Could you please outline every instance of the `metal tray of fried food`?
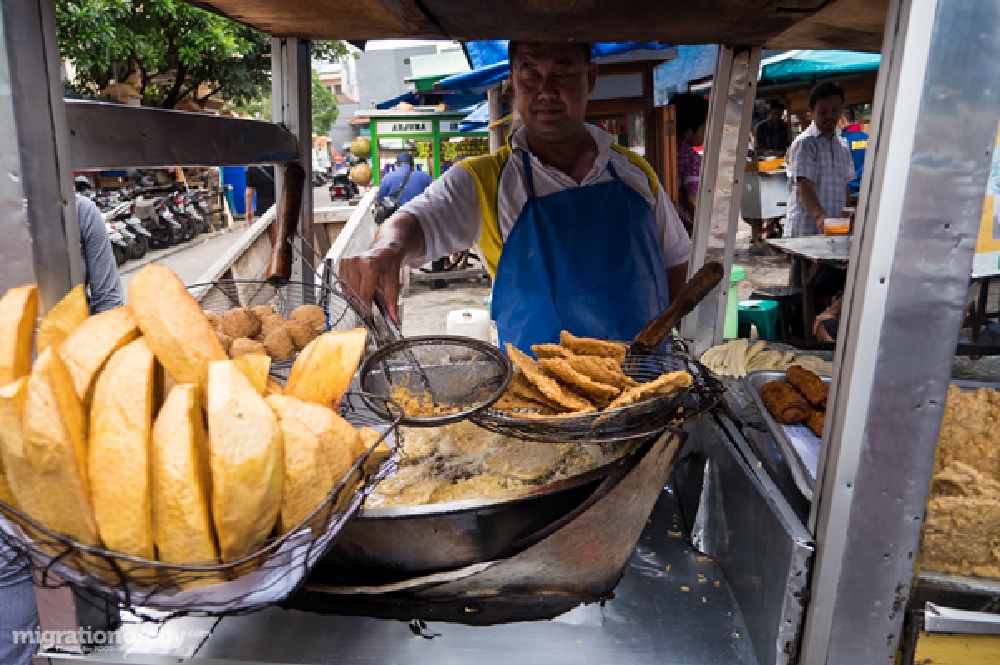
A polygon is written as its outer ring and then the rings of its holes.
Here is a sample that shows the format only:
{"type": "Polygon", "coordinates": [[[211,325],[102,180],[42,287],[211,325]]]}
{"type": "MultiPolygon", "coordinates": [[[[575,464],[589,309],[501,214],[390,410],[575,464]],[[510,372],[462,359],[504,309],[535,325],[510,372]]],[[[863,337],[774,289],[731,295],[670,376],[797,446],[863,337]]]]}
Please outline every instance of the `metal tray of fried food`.
{"type": "MultiPolygon", "coordinates": [[[[812,501],[817,469],[823,440],[814,434],[805,424],[787,425],[777,422],[760,399],[759,390],[764,384],[778,380],[785,380],[785,370],[757,370],[749,373],[743,380],[748,392],[759,410],[770,433],[778,445],[787,463],[795,484],[806,499],[812,501]]],[[[827,377],[820,377],[826,384],[831,380],[827,377]]]]}

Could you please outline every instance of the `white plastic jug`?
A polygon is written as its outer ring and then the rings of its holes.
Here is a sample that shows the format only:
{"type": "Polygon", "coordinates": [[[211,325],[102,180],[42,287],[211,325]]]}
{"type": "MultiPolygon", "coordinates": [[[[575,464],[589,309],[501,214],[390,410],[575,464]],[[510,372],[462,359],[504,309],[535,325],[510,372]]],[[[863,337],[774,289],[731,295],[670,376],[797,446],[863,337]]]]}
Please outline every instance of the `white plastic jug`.
{"type": "Polygon", "coordinates": [[[489,343],[491,342],[491,323],[489,312],[481,309],[464,308],[450,311],[447,316],[447,334],[470,337],[489,343]]]}

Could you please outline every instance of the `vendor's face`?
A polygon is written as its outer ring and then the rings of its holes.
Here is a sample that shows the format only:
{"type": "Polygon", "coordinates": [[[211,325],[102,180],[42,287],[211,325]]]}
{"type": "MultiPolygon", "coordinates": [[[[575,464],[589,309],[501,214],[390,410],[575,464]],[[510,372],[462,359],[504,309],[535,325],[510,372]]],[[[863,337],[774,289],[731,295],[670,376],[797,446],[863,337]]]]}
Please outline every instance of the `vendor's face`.
{"type": "Polygon", "coordinates": [[[773,125],[777,125],[782,119],[784,111],[781,109],[769,109],[769,120],[773,125]]]}
{"type": "Polygon", "coordinates": [[[511,78],[516,106],[529,134],[548,141],[556,141],[570,138],[579,132],[583,125],[587,101],[596,81],[596,64],[587,62],[580,46],[571,44],[526,43],[519,45],[513,65],[511,78]]]}
{"type": "Polygon", "coordinates": [[[817,100],[815,106],[811,109],[813,120],[821,132],[828,134],[834,132],[842,115],[843,109],[843,101],[839,96],[835,95],[817,100]]]}

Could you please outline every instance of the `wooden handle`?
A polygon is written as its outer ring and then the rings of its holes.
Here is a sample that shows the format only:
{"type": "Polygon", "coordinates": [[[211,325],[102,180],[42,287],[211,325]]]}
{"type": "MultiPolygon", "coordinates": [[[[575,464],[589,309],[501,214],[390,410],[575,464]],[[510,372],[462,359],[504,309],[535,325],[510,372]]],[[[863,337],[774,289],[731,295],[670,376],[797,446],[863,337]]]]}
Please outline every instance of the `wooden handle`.
{"type": "Polygon", "coordinates": [[[672,300],[670,304],[662,313],[647,324],[636,336],[631,344],[652,349],[657,347],[663,342],[679,320],[692,311],[722,279],[724,272],[723,266],[716,262],[709,262],[702,266],[697,272],[681,289],[672,300]]]}
{"type": "Polygon", "coordinates": [[[305,172],[298,163],[283,164],[283,185],[271,236],[273,243],[268,269],[268,281],[279,284],[287,283],[291,277],[293,256],[290,241],[296,233],[301,212],[305,179],[305,172]]]}

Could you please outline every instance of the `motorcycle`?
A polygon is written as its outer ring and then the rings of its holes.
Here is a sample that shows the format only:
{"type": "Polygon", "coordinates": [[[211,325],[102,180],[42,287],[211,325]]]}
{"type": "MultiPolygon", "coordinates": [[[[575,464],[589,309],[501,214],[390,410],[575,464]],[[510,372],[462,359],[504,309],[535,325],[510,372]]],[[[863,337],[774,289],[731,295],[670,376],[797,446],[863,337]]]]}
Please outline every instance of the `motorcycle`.
{"type": "Polygon", "coordinates": [[[197,192],[189,192],[186,194],[178,194],[176,201],[178,205],[182,208],[191,220],[195,227],[196,233],[201,234],[208,231],[207,214],[202,211],[196,204],[197,192]]]}
{"type": "Polygon", "coordinates": [[[124,201],[113,208],[110,212],[106,213],[106,220],[115,223],[123,223],[127,232],[132,236],[126,240],[132,240],[133,245],[130,258],[137,260],[143,258],[149,249],[151,234],[145,227],[142,222],[134,213],[136,207],[134,201],[124,201]]]}
{"type": "Polygon", "coordinates": [[[186,240],[189,231],[190,223],[186,220],[178,220],[175,216],[168,202],[169,196],[165,196],[155,199],[155,208],[157,215],[169,231],[171,238],[171,245],[186,240]]]}
{"type": "Polygon", "coordinates": [[[128,259],[128,246],[123,236],[113,227],[111,223],[106,223],[106,227],[115,261],[117,267],[121,267],[128,259]]]}
{"type": "Polygon", "coordinates": [[[349,201],[360,194],[359,186],[351,180],[349,176],[349,168],[345,166],[340,166],[334,171],[329,189],[331,199],[335,200],[339,198],[349,201]]]}

